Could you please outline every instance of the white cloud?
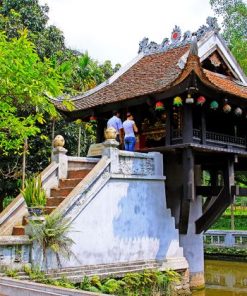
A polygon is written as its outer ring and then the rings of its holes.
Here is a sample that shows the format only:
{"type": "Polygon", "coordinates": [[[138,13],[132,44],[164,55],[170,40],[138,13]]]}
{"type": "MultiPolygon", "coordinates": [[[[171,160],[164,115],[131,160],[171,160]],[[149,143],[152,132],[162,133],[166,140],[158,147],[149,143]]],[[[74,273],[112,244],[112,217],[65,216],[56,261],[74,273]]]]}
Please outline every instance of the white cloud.
{"type": "Polygon", "coordinates": [[[174,0],[170,1],[160,0],[94,0],[87,1],[77,0],[40,0],[40,3],[47,3],[50,8],[49,16],[51,24],[58,26],[64,33],[67,46],[83,51],[88,50],[91,57],[102,62],[108,59],[115,63],[119,62],[124,65],[137,55],[139,41],[145,36],[154,41],[160,44],[164,37],[170,37],[171,32],[175,25],[179,26],[183,32],[189,30],[194,31],[198,29],[201,25],[205,24],[207,16],[213,16],[208,0],[174,0]]]}

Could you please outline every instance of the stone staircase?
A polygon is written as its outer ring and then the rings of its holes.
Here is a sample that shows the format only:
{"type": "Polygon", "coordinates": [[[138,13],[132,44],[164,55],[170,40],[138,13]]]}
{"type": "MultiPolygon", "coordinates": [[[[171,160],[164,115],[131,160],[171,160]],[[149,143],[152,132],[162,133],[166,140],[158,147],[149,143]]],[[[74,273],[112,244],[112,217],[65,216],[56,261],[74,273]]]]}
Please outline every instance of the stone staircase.
{"type": "MultiPolygon", "coordinates": [[[[49,197],[47,197],[47,202],[44,211],[45,214],[49,214],[53,212],[57,207],[59,204],[63,202],[70,193],[85,177],[91,170],[94,166],[93,164],[92,168],[73,170],[68,171],[68,174],[66,179],[60,179],[57,187],[51,188],[49,197]]],[[[13,226],[13,230],[12,235],[25,235],[25,226],[28,222],[27,216],[23,216],[22,224],[13,226]]]]}
{"type": "MultiPolygon", "coordinates": [[[[119,277],[123,277],[126,273],[135,272],[140,272],[144,270],[155,270],[162,269],[163,261],[161,262],[153,260],[147,261],[138,261],[117,263],[93,265],[87,265],[78,267],[64,268],[57,270],[50,270],[47,274],[46,272],[47,277],[51,278],[55,280],[65,278],[74,283],[78,283],[82,281],[83,277],[87,276],[88,277],[92,277],[96,275],[102,278],[105,278],[109,276],[119,277]]],[[[18,279],[23,280],[27,280],[29,279],[28,275],[24,272],[20,271],[18,274],[18,279]]]]}

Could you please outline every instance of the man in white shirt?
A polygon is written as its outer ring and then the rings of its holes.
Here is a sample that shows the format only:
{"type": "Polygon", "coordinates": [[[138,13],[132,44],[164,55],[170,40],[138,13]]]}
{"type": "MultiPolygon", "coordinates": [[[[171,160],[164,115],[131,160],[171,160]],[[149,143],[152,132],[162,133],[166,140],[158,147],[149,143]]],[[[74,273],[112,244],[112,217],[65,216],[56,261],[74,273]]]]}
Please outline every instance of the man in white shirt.
{"type": "Polygon", "coordinates": [[[114,112],[113,110],[113,116],[108,120],[107,124],[107,128],[112,127],[116,130],[117,134],[116,140],[122,144],[123,140],[123,129],[122,120],[120,118],[120,112],[115,110],[114,112]]]}

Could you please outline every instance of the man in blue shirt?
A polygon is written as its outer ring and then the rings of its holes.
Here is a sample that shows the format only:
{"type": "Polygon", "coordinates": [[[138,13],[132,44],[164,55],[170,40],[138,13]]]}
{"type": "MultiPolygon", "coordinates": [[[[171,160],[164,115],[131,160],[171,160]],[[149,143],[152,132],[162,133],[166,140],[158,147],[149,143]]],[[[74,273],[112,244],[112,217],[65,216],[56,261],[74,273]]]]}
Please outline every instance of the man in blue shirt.
{"type": "Polygon", "coordinates": [[[117,134],[116,140],[122,144],[123,142],[123,129],[122,120],[120,118],[120,112],[116,110],[113,111],[113,116],[108,120],[107,124],[107,128],[112,127],[116,130],[117,134]]]}

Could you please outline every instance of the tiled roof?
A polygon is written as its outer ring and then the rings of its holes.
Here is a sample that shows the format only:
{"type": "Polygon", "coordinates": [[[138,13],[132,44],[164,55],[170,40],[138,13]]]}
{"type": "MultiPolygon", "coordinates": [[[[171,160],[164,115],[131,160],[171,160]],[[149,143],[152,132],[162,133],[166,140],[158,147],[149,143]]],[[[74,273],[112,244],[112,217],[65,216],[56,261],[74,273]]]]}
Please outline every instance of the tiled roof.
{"type": "MultiPolygon", "coordinates": [[[[198,56],[190,54],[183,70],[177,65],[180,59],[189,49],[189,45],[185,46],[177,47],[162,53],[152,54],[141,58],[129,68],[114,80],[110,80],[109,84],[105,83],[101,86],[99,86],[85,94],[76,96],[73,101],[76,110],[84,110],[104,105],[106,104],[118,102],[142,96],[165,91],[171,87],[177,85],[186,79],[191,72],[193,71],[202,82],[209,87],[228,93],[232,95],[247,99],[247,87],[237,82],[232,80],[228,77],[206,70],[201,67],[200,61],[198,56]]],[[[60,110],[66,110],[59,101],[53,101],[60,110]]]]}
{"type": "Polygon", "coordinates": [[[226,77],[222,75],[208,71],[209,70],[203,70],[206,75],[207,79],[214,85],[218,88],[230,94],[244,98],[246,98],[247,100],[247,86],[242,85],[239,83],[231,79],[230,77],[226,77]]]}
{"type": "MultiPolygon", "coordinates": [[[[142,57],[141,59],[110,84],[107,85],[94,92],[89,91],[89,95],[86,94],[79,96],[73,101],[77,110],[82,110],[109,103],[117,102],[136,97],[149,94],[156,92],[172,83],[182,71],[177,64],[180,58],[188,51],[189,47],[187,44],[186,46],[175,48],[162,53],[154,54],[142,57]]],[[[59,109],[63,109],[61,104],[56,103],[59,109]]]]}

